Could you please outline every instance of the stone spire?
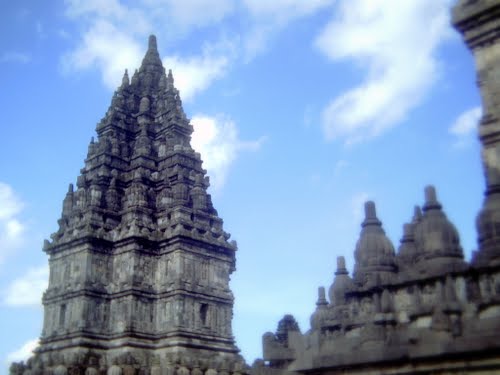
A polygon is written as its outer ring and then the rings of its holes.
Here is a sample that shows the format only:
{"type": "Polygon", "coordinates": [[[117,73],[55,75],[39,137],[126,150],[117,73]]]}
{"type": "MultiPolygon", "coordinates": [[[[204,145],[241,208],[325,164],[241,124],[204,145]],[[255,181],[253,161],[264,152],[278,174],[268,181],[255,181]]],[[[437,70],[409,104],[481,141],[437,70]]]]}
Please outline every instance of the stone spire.
{"type": "Polygon", "coordinates": [[[172,71],[173,70],[169,69],[167,78],[166,83],[167,81],[167,87],[166,85],[167,90],[172,90],[174,87],[174,81],[172,71]]]}
{"type": "Polygon", "coordinates": [[[310,320],[311,327],[314,329],[320,329],[323,323],[323,321],[327,315],[327,309],[328,303],[325,296],[325,287],[318,287],[318,299],[316,303],[316,311],[311,315],[310,320]]]}
{"type": "Polygon", "coordinates": [[[150,35],[148,42],[148,48],[146,53],[143,59],[141,66],[139,70],[149,70],[147,69],[154,70],[155,68],[159,68],[164,71],[159,53],[157,47],[157,41],[155,35],[150,35]]]}
{"type": "Polygon", "coordinates": [[[342,255],[337,258],[337,269],[335,273],[335,277],[333,282],[329,290],[329,296],[331,305],[337,306],[345,303],[345,294],[355,289],[355,286],[352,280],[349,276],[345,264],[345,259],[342,255]]]}
{"type": "Polygon", "coordinates": [[[127,70],[104,118],[97,125],[97,141],[91,140],[85,165],[77,179],[76,190],[71,184],[65,198],[58,230],[43,247],[50,257],[50,283],[43,300],[45,317],[40,352],[33,360],[43,366],[67,368],[76,366],[72,361],[80,358],[93,358],[110,371],[120,371],[129,365],[145,368],[155,361],[164,367],[167,355],[173,360],[189,362],[191,358],[232,367],[241,362],[231,329],[233,296],[229,288],[229,278],[235,267],[236,242],[228,242],[229,238],[207,192],[208,180],[199,155],[190,147],[190,137],[193,129],[184,114],[178,90],[174,87],[172,71],[166,76],[158,51],[155,37],[151,35],[143,63],[130,82],[127,70]],[[155,353],[147,347],[163,351],[161,359],[155,359],[155,353]]]}
{"type": "Polygon", "coordinates": [[[365,218],[362,224],[362,228],[359,239],[356,245],[355,256],[354,280],[359,286],[368,287],[383,284],[387,284],[392,282],[397,271],[394,247],[382,228],[382,222],[377,218],[375,204],[371,201],[365,202],[365,218]]]}
{"type": "Polygon", "coordinates": [[[128,71],[129,70],[125,69],[124,75],[122,79],[122,84],[121,88],[123,88],[127,87],[130,83],[129,77],[128,75],[128,71]]]}
{"type": "Polygon", "coordinates": [[[463,270],[466,266],[463,257],[463,251],[460,244],[458,232],[455,227],[447,218],[445,214],[442,210],[442,206],[437,199],[437,195],[434,186],[427,186],[425,189],[425,202],[423,208],[423,216],[421,220],[415,227],[415,244],[417,253],[416,262],[416,266],[421,274],[430,275],[444,274],[445,272],[463,270]]]}
{"type": "Polygon", "coordinates": [[[422,215],[421,210],[419,206],[415,206],[414,210],[414,214],[411,222],[403,225],[403,235],[400,241],[400,244],[397,255],[397,259],[399,271],[406,271],[404,272],[400,272],[400,276],[403,274],[407,275],[411,273],[418,254],[417,249],[415,243],[415,228],[422,219],[422,215]]]}

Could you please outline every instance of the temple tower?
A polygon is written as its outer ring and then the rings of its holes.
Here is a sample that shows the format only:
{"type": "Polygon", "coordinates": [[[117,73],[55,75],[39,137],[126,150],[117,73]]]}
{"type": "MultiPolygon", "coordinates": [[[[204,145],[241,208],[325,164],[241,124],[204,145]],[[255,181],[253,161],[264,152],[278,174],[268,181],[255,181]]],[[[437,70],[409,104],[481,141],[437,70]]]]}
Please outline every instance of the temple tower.
{"type": "Polygon", "coordinates": [[[40,347],[28,365],[33,373],[48,371],[55,374],[77,373],[138,374],[200,374],[212,371],[239,372],[245,366],[236,347],[231,328],[233,296],[229,288],[230,275],[235,269],[236,242],[228,242],[229,238],[207,192],[209,182],[200,157],[189,144],[193,129],[183,110],[179,92],[175,87],[171,71],[166,74],[157,49],[155,37],[151,35],[147,52],[140,67],[130,79],[126,71],[121,85],[114,94],[109,109],[97,126],[97,139],[90,142],[87,159],[75,186],[70,185],[64,201],[58,230],[44,245],[44,251],[49,255],[50,273],[49,286],[43,297],[44,321],[40,347]]]}
{"type": "Polygon", "coordinates": [[[490,264],[500,264],[500,111],[500,1],[494,0],[459,0],[453,10],[453,24],[462,34],[467,45],[474,55],[476,64],[477,80],[481,95],[483,113],[479,128],[479,136],[482,146],[482,155],[483,165],[486,181],[486,188],[483,206],[477,218],[477,223],[479,250],[472,261],[478,266],[486,266],[490,264]]]}

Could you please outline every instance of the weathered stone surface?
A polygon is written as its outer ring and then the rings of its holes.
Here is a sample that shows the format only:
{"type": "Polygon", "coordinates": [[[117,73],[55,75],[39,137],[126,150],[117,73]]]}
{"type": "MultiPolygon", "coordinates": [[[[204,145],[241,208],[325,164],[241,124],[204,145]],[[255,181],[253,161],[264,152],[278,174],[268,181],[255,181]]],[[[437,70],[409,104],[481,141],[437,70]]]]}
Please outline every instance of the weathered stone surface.
{"type": "Polygon", "coordinates": [[[171,72],[165,73],[157,50],[155,36],[150,36],[148,49],[141,66],[130,79],[126,71],[106,114],[97,126],[97,139],[91,139],[85,165],[77,179],[76,189],[71,183],[65,198],[58,230],[44,245],[44,251],[49,255],[50,271],[49,286],[43,297],[44,321],[40,347],[33,361],[54,374],[79,373],[135,374],[151,372],[153,360],[156,368],[168,368],[167,361],[178,374],[190,374],[185,358],[211,361],[215,364],[242,362],[231,331],[233,296],[229,288],[229,278],[235,267],[236,242],[230,242],[207,191],[209,183],[199,155],[189,146],[193,129],[185,115],[171,72]]]}
{"type": "Polygon", "coordinates": [[[455,26],[462,34],[466,43],[473,53],[475,58],[478,83],[482,100],[482,117],[479,127],[479,137],[482,144],[482,159],[486,182],[486,189],[483,205],[476,222],[478,233],[479,250],[472,261],[477,265],[500,264],[500,123],[500,45],[499,41],[500,29],[500,2],[496,0],[488,0],[474,1],[460,0],[453,10],[453,18],[455,26]]]}
{"type": "Polygon", "coordinates": [[[376,210],[374,202],[365,202],[365,219],[362,224],[362,230],[354,252],[356,263],[353,276],[354,280],[358,286],[367,287],[371,287],[383,283],[390,283],[393,279],[397,269],[396,264],[394,247],[382,228],[382,225],[376,214],[376,210]]]}

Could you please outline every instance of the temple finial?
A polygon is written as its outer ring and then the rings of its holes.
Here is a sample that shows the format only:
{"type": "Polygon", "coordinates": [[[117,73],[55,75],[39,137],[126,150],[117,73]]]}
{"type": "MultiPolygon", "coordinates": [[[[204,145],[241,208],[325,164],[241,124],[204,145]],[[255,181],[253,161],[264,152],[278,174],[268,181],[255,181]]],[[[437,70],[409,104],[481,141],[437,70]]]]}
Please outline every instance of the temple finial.
{"type": "Polygon", "coordinates": [[[156,36],[152,34],[152,35],[149,36],[148,45],[148,49],[151,50],[157,50],[157,43],[156,36]]]}
{"type": "Polygon", "coordinates": [[[140,72],[144,71],[148,67],[154,71],[161,67],[163,73],[163,68],[160,56],[158,52],[157,45],[156,37],[154,35],[150,35],[148,42],[148,49],[145,55],[141,65],[140,72]]]}
{"type": "Polygon", "coordinates": [[[410,223],[407,223],[403,225],[403,239],[400,241],[404,242],[404,240],[411,236],[413,236],[414,229],[414,225],[410,223]]]}
{"type": "Polygon", "coordinates": [[[374,202],[372,201],[367,201],[364,206],[365,216],[365,218],[362,224],[363,227],[368,225],[372,225],[381,226],[381,223],[377,217],[376,212],[376,207],[374,202]]]}
{"type": "Polygon", "coordinates": [[[425,203],[422,210],[426,211],[430,209],[441,209],[442,207],[438,200],[437,201],[437,196],[435,187],[433,185],[429,185],[425,187],[425,203]]]}
{"type": "Polygon", "coordinates": [[[128,75],[128,71],[126,68],[122,79],[122,86],[124,87],[129,85],[130,83],[129,77],[128,75]]]}
{"type": "Polygon", "coordinates": [[[436,191],[434,186],[430,185],[425,187],[425,197],[426,203],[433,203],[437,201],[437,196],[436,191]]]}
{"type": "Polygon", "coordinates": [[[167,89],[171,89],[174,88],[174,81],[172,71],[173,70],[169,69],[167,79],[167,89]]]}
{"type": "Polygon", "coordinates": [[[318,290],[318,299],[316,305],[320,306],[321,305],[327,305],[328,303],[326,299],[325,288],[323,287],[319,287],[318,290]]]}
{"type": "Polygon", "coordinates": [[[346,275],[348,274],[345,263],[345,259],[343,256],[339,256],[338,258],[337,256],[337,271],[336,269],[335,275],[346,275]]]}
{"type": "Polygon", "coordinates": [[[414,208],[414,214],[412,219],[412,223],[416,224],[420,222],[422,219],[422,214],[421,209],[417,204],[414,208]]]}
{"type": "Polygon", "coordinates": [[[366,202],[365,203],[365,215],[366,219],[372,219],[376,218],[376,210],[375,203],[372,201],[368,201],[366,202]]]}

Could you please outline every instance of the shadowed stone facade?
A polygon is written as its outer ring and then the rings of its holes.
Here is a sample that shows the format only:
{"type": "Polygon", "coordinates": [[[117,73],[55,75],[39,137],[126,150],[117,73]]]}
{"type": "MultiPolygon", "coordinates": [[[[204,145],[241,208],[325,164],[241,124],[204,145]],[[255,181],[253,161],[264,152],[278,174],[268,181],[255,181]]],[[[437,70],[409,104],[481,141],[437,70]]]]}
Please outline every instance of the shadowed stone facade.
{"type": "Polygon", "coordinates": [[[470,264],[465,262],[457,230],[447,218],[432,186],[426,187],[423,207],[416,206],[411,222],[404,225],[402,238],[397,252],[384,232],[373,202],[365,203],[365,217],[354,253],[355,261],[353,277],[349,276],[343,257],[339,257],[333,282],[328,291],[329,302],[323,287],[319,288],[317,306],[310,319],[311,329],[302,335],[292,315],[287,315],[279,322],[277,332],[263,334],[263,361],[255,361],[252,370],[253,375],[274,375],[291,373],[320,374],[500,374],[500,0],[461,0],[453,8],[453,21],[475,56],[480,90],[483,104],[483,115],[479,128],[479,135],[483,148],[483,162],[486,180],[486,190],[483,206],[477,218],[478,241],[479,249],[474,253],[470,264]]]}
{"type": "Polygon", "coordinates": [[[97,125],[97,139],[90,142],[87,159],[75,186],[70,185],[64,201],[58,230],[44,245],[44,251],[49,255],[50,273],[49,286],[43,297],[44,319],[40,348],[29,362],[29,369],[18,368],[18,373],[63,375],[68,374],[170,374],[186,375],[226,373],[237,373],[244,369],[244,363],[235,344],[231,328],[233,296],[229,288],[230,275],[235,269],[236,242],[228,242],[229,238],[206,190],[209,184],[200,156],[189,146],[193,129],[185,115],[171,72],[165,73],[157,50],[155,36],[150,36],[148,50],[139,69],[130,79],[126,72],[105,116],[97,125]]]}

